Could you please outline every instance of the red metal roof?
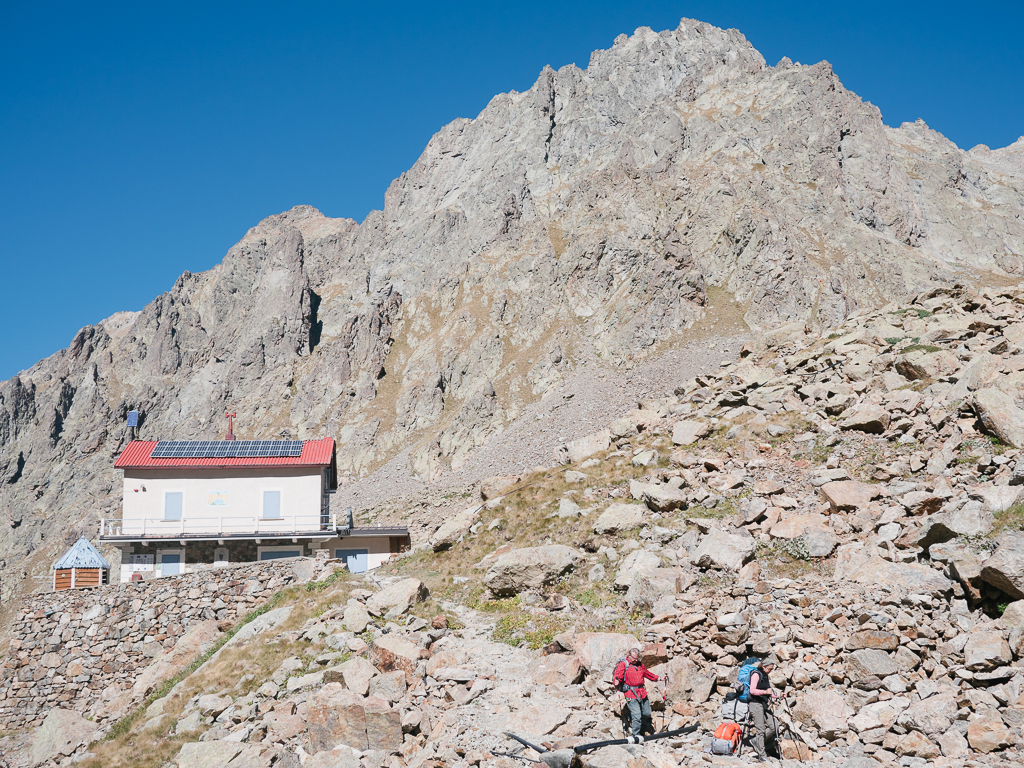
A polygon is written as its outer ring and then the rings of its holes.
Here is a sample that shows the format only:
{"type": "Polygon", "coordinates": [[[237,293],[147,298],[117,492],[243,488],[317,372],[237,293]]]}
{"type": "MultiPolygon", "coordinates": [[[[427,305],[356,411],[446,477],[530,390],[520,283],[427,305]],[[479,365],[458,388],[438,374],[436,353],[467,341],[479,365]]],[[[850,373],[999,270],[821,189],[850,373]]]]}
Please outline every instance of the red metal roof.
{"type": "Polygon", "coordinates": [[[208,458],[151,458],[151,454],[158,441],[132,441],[126,447],[115,463],[114,467],[119,469],[138,468],[178,468],[183,467],[202,468],[253,467],[272,467],[331,466],[334,450],[334,438],[303,441],[301,456],[295,457],[208,458]]]}

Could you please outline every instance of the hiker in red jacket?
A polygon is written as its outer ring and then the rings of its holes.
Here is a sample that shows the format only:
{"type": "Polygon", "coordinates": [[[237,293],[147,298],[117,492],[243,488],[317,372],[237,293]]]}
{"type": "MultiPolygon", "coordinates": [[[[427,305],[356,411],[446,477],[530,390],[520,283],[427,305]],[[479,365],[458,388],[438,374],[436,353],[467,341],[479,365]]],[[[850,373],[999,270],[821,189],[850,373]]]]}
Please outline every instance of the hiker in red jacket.
{"type": "Polygon", "coordinates": [[[635,648],[629,651],[626,658],[617,664],[613,676],[620,689],[624,694],[631,720],[631,737],[637,737],[654,733],[651,708],[644,680],[658,681],[660,676],[651,673],[640,661],[640,651],[635,648]]]}

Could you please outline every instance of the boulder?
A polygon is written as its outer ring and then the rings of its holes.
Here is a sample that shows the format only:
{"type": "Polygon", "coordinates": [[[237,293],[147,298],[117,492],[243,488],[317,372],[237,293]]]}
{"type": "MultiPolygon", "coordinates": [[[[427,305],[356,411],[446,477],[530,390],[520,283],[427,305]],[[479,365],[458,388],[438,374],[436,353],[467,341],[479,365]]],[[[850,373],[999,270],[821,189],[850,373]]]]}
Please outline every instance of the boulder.
{"type": "Polygon", "coordinates": [[[345,606],[343,617],[343,621],[347,630],[355,634],[362,634],[372,619],[363,604],[355,603],[345,606]]]}
{"type": "Polygon", "coordinates": [[[928,735],[935,735],[943,733],[948,730],[957,716],[958,708],[955,700],[951,694],[940,693],[913,703],[897,719],[898,724],[909,730],[919,731],[928,735]]]}
{"type": "Polygon", "coordinates": [[[404,613],[415,604],[424,601],[429,595],[429,589],[417,578],[406,578],[388,586],[372,595],[366,602],[366,608],[371,613],[404,613]]]}
{"type": "Polygon", "coordinates": [[[808,530],[817,529],[823,529],[828,525],[825,516],[815,513],[802,515],[794,515],[784,518],[770,528],[769,534],[772,538],[793,539],[800,537],[808,530]]]}
{"type": "Polygon", "coordinates": [[[978,752],[987,753],[1003,748],[1012,743],[1013,733],[1008,729],[997,711],[990,709],[984,709],[975,716],[968,726],[967,740],[971,747],[978,752]]]}
{"type": "Polygon", "coordinates": [[[602,534],[615,533],[638,528],[643,524],[648,512],[645,506],[638,504],[613,503],[595,520],[594,529],[595,533],[602,534]]]}
{"type": "Polygon", "coordinates": [[[940,751],[938,747],[922,733],[913,731],[899,737],[894,750],[898,757],[909,756],[929,760],[939,757],[940,751]]]}
{"type": "Polygon", "coordinates": [[[563,545],[547,545],[536,547],[514,549],[498,557],[483,578],[483,583],[493,594],[501,596],[516,594],[526,589],[536,589],[553,584],[563,575],[572,569],[581,556],[576,550],[563,545]]]}
{"type": "Polygon", "coordinates": [[[968,754],[969,744],[964,735],[954,726],[941,735],[937,737],[936,741],[941,750],[943,756],[949,758],[963,758],[968,754]]]}
{"type": "Polygon", "coordinates": [[[684,446],[692,445],[700,439],[707,436],[713,431],[713,427],[709,422],[690,420],[682,420],[673,425],[672,440],[675,445],[684,446]]]}
{"type": "Polygon", "coordinates": [[[842,413],[839,427],[844,430],[853,430],[876,434],[881,434],[888,428],[890,421],[890,415],[886,410],[878,406],[867,404],[862,404],[842,413]]]}
{"type": "Polygon", "coordinates": [[[1024,599],[1024,532],[1014,532],[1003,533],[997,540],[997,547],[993,554],[982,563],[980,579],[998,588],[1015,599],[1024,599]]]}
{"type": "Polygon", "coordinates": [[[531,678],[535,684],[566,686],[574,684],[580,681],[584,672],[578,657],[574,655],[559,653],[541,657],[531,668],[531,678]]]}
{"type": "Polygon", "coordinates": [[[804,530],[802,536],[808,555],[814,558],[822,558],[830,556],[838,543],[838,538],[829,528],[810,528],[804,530]]]}
{"type": "Polygon", "coordinates": [[[748,535],[732,534],[717,530],[711,530],[702,540],[689,559],[692,564],[698,567],[737,571],[746,563],[753,558],[756,547],[754,539],[748,535]]]}
{"type": "Polygon", "coordinates": [[[988,432],[998,437],[1000,441],[1015,448],[1024,448],[1024,411],[1017,406],[1013,397],[1002,390],[990,387],[981,389],[974,393],[973,404],[976,414],[988,432]]]}
{"type": "Polygon", "coordinates": [[[625,599],[627,604],[633,607],[652,608],[658,599],[667,595],[674,595],[679,592],[685,575],[678,569],[657,567],[653,569],[637,571],[629,586],[625,599]]]}
{"type": "Polygon", "coordinates": [[[821,735],[831,741],[847,730],[846,720],[854,714],[840,694],[834,690],[818,689],[809,691],[800,696],[792,710],[794,718],[805,725],[817,729],[821,735]]]}
{"type": "Polygon", "coordinates": [[[971,633],[964,647],[964,664],[970,671],[985,671],[1009,664],[1012,660],[1011,650],[1001,631],[976,631],[971,633]]]}
{"type": "Polygon", "coordinates": [[[820,487],[820,491],[833,510],[839,512],[855,512],[860,509],[868,506],[871,501],[879,495],[880,491],[879,487],[853,480],[844,480],[826,483],[820,487]]]}
{"type": "Polygon", "coordinates": [[[575,652],[575,656],[581,667],[591,673],[595,673],[610,680],[615,663],[626,655],[631,648],[640,649],[642,645],[636,637],[630,634],[614,633],[603,633],[583,632],[576,635],[573,644],[575,652]]]}
{"type": "Polygon", "coordinates": [[[883,651],[875,649],[861,649],[851,653],[847,660],[847,677],[853,682],[873,676],[880,678],[880,679],[899,672],[899,667],[893,658],[883,651]]]}
{"type": "Polygon", "coordinates": [[[934,569],[917,563],[896,563],[873,556],[852,570],[845,578],[866,585],[879,585],[900,593],[911,594],[943,595],[953,590],[953,582],[934,569]]]}
{"type": "Polygon", "coordinates": [[[643,494],[642,499],[651,510],[659,512],[665,512],[685,508],[687,504],[686,494],[666,484],[650,485],[643,494]]]}
{"type": "Polygon", "coordinates": [[[847,650],[875,649],[883,651],[895,651],[899,646],[899,636],[891,632],[876,630],[866,630],[853,633],[847,641],[845,646],[847,650]]]}
{"type": "Polygon", "coordinates": [[[367,749],[394,752],[399,750],[403,743],[403,736],[400,711],[392,708],[387,701],[381,698],[372,696],[365,700],[363,705],[366,730],[367,749]]]}
{"type": "Polygon", "coordinates": [[[387,634],[374,639],[368,650],[369,659],[380,672],[387,672],[401,670],[411,675],[415,672],[419,657],[419,648],[403,637],[392,634],[387,634]]]}
{"type": "Polygon", "coordinates": [[[231,706],[232,700],[230,696],[222,696],[215,694],[204,694],[198,698],[196,706],[200,713],[205,716],[211,716],[215,718],[231,706]]]}
{"type": "Polygon", "coordinates": [[[973,536],[982,535],[990,531],[993,525],[993,514],[978,502],[968,502],[957,509],[947,512],[933,515],[925,520],[917,540],[917,545],[929,550],[933,545],[950,541],[960,536],[973,536]]]}
{"type": "Polygon", "coordinates": [[[562,497],[559,501],[559,505],[555,516],[566,519],[575,519],[581,515],[580,508],[572,499],[562,497]]]}
{"type": "Polygon", "coordinates": [[[466,510],[446,520],[435,532],[430,539],[430,544],[435,553],[449,548],[463,537],[468,534],[471,528],[479,519],[479,508],[475,507],[466,510]]]}
{"type": "Polygon", "coordinates": [[[392,709],[384,699],[373,697],[365,699],[345,689],[338,683],[328,683],[319,691],[308,698],[306,717],[309,734],[309,751],[313,754],[343,745],[364,751],[368,749],[395,751],[402,745],[401,712],[392,709]]]}
{"type": "Polygon", "coordinates": [[[29,752],[30,765],[36,766],[53,761],[59,761],[61,757],[70,755],[81,745],[90,743],[96,735],[97,729],[96,724],[86,720],[76,712],[60,708],[51,710],[33,735],[29,752]]]}
{"type": "Polygon", "coordinates": [[[496,498],[502,495],[520,481],[520,477],[512,475],[506,476],[497,476],[486,479],[481,483],[480,492],[482,499],[486,501],[496,498]]]}
{"type": "Polygon", "coordinates": [[[658,555],[646,549],[639,549],[632,552],[624,558],[616,574],[613,585],[616,590],[628,590],[639,575],[654,571],[659,568],[661,561],[658,555]]]}
{"type": "Polygon", "coordinates": [[[216,741],[185,743],[172,761],[179,768],[220,768],[224,766],[235,766],[242,767],[269,765],[271,761],[260,759],[261,748],[257,746],[223,740],[216,741]]]}
{"type": "Polygon", "coordinates": [[[347,689],[356,694],[364,697],[369,692],[370,682],[378,673],[375,667],[362,657],[355,657],[344,663],[338,668],[347,689]]]}
{"type": "Polygon", "coordinates": [[[914,350],[897,358],[894,366],[896,371],[910,380],[937,379],[956,373],[961,367],[959,360],[956,356],[944,350],[929,352],[925,350],[914,350]]]}
{"type": "Polygon", "coordinates": [[[667,677],[667,694],[670,701],[675,704],[688,701],[696,704],[705,703],[714,687],[716,676],[712,670],[703,669],[691,660],[685,656],[676,656],[668,662],[667,677]]]}
{"type": "Polygon", "coordinates": [[[618,440],[635,436],[640,433],[634,420],[627,417],[622,417],[612,422],[609,426],[610,435],[612,440],[618,440]]]}
{"type": "Polygon", "coordinates": [[[606,429],[569,442],[559,448],[556,453],[556,461],[561,464],[570,464],[579,462],[596,453],[606,450],[610,447],[611,435],[610,430],[606,429]]]}
{"type": "Polygon", "coordinates": [[[908,514],[914,516],[934,513],[942,506],[945,500],[942,497],[927,491],[912,491],[902,495],[899,499],[900,503],[906,508],[908,514]]]}
{"type": "Polygon", "coordinates": [[[1018,486],[978,486],[969,489],[971,497],[983,502],[989,512],[994,513],[1004,512],[1019,502],[1024,494],[1024,490],[1018,486]]]}

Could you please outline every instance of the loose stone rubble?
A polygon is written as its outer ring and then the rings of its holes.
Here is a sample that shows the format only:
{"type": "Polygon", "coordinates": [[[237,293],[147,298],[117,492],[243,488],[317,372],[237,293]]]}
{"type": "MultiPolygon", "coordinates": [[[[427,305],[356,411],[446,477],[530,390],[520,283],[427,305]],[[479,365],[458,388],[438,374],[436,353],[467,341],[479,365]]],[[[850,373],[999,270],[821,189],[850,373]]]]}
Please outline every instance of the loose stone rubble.
{"type": "MultiPolygon", "coordinates": [[[[773,652],[780,660],[771,681],[788,695],[775,713],[790,724],[782,755],[845,768],[1016,765],[1024,761],[1024,551],[1021,443],[1011,443],[1014,411],[993,406],[1024,397],[1024,290],[949,288],[919,296],[909,305],[862,313],[823,339],[789,327],[765,336],[716,374],[680,384],[674,397],[646,403],[610,424],[607,448],[573,448],[575,461],[567,471],[562,450],[547,471],[564,497],[533,516],[561,537],[533,538],[507,522],[520,478],[485,485],[485,502],[419,545],[383,579],[353,580],[348,597],[286,635],[309,650],[287,659],[251,693],[208,690],[186,702],[170,732],[196,735],[174,758],[172,765],[333,766],[405,768],[519,765],[508,753],[537,760],[538,755],[502,735],[507,730],[554,751],[622,735],[613,707],[612,668],[630,646],[640,645],[645,662],[662,679],[649,687],[659,727],[703,726],[695,735],[646,745],[605,748],[580,757],[580,765],[658,768],[699,763],[742,764],[703,752],[743,658],[773,652]],[[504,531],[505,542],[481,559],[466,557],[475,540],[504,531]],[[429,596],[415,569],[450,568],[429,596]],[[584,597],[588,583],[613,595],[603,602],[584,597]],[[418,616],[425,598],[434,599],[439,616],[418,616]],[[607,483],[603,471],[613,469],[633,474],[607,483]]],[[[173,692],[150,706],[137,729],[165,727],[173,692]]],[[[271,624],[242,641],[254,649],[276,642],[271,624]]]]}

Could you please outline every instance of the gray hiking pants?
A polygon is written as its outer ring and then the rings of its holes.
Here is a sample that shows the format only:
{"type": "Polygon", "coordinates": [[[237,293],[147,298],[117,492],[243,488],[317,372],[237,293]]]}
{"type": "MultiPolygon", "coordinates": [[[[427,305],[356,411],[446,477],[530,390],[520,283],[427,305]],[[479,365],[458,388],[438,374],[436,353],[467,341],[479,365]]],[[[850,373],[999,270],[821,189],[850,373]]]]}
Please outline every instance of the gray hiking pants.
{"type": "Polygon", "coordinates": [[[749,712],[754,731],[752,742],[756,753],[760,757],[766,757],[765,745],[766,737],[770,741],[775,741],[777,737],[777,727],[775,719],[770,713],[765,702],[752,699],[749,703],[749,712]]]}
{"type": "Polygon", "coordinates": [[[652,718],[652,712],[649,699],[645,698],[640,700],[629,698],[626,701],[630,723],[630,735],[636,736],[644,734],[654,733],[652,718]]]}

